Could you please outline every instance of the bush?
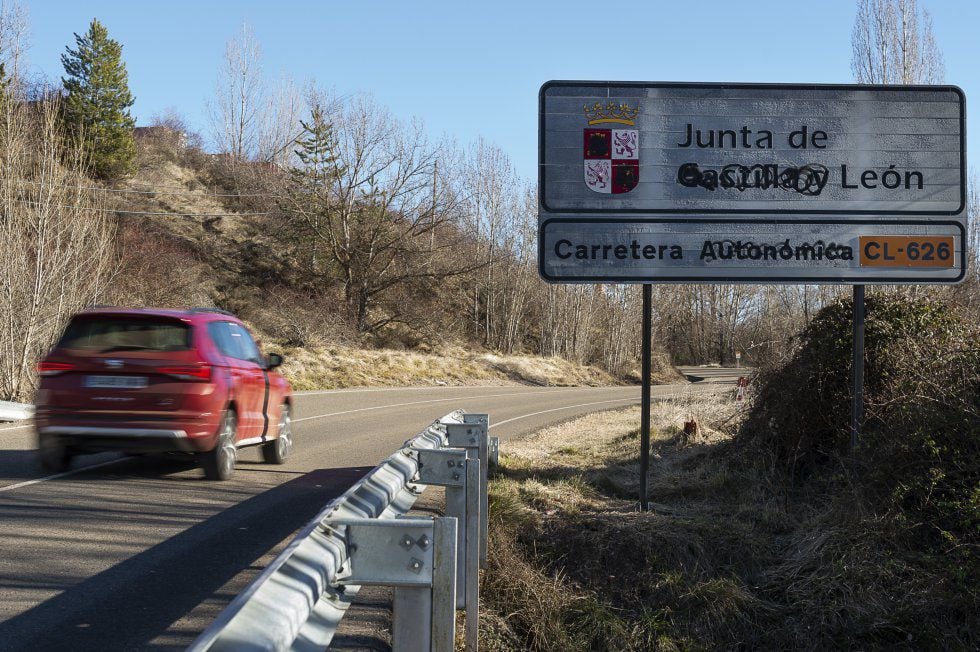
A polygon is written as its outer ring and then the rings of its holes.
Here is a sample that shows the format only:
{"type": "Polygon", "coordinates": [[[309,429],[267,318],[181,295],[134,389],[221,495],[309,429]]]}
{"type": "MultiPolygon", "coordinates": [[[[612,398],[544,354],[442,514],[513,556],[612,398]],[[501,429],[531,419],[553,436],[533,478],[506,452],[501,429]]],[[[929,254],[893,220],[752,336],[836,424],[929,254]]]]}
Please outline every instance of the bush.
{"type": "MultiPolygon", "coordinates": [[[[949,636],[962,643],[973,636],[965,626],[980,604],[976,589],[980,575],[980,329],[957,309],[938,301],[878,295],[868,298],[866,326],[865,420],[857,450],[847,456],[850,412],[851,303],[844,300],[821,311],[802,334],[790,361],[761,373],[757,400],[737,439],[745,459],[765,459],[769,468],[790,481],[790,491],[830,503],[827,521],[840,530],[814,553],[828,569],[828,560],[850,558],[847,575],[854,591],[873,593],[878,604],[893,606],[866,616],[880,618],[888,610],[891,621],[934,640],[949,636]]],[[[827,596],[845,581],[826,577],[827,596]]],[[[806,580],[818,588],[820,571],[806,580]]]]}
{"type": "MultiPolygon", "coordinates": [[[[880,466],[882,451],[925,451],[926,437],[954,438],[953,447],[968,446],[977,437],[978,419],[977,385],[980,380],[980,352],[977,327],[942,302],[885,296],[868,297],[865,342],[865,419],[858,460],[880,466]]],[[[821,311],[800,335],[798,345],[789,359],[762,371],[757,381],[757,399],[742,433],[743,439],[755,442],[755,452],[764,452],[777,463],[797,472],[837,463],[848,447],[851,397],[852,303],[842,299],[821,311]]]]}

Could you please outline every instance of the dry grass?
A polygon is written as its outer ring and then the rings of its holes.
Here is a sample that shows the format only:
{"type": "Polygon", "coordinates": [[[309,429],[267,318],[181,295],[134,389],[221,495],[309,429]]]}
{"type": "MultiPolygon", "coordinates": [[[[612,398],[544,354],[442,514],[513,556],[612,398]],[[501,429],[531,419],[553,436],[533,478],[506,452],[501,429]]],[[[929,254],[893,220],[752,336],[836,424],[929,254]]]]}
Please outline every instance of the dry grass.
{"type": "Polygon", "coordinates": [[[697,463],[707,447],[722,446],[731,436],[710,426],[731,419],[733,404],[694,395],[654,406],[651,419],[655,453],[651,460],[652,512],[638,512],[638,409],[598,413],[539,431],[524,440],[506,445],[502,469],[493,480],[491,565],[484,591],[489,619],[487,637],[502,649],[640,650],[697,648],[699,639],[742,635],[756,613],[774,609],[748,588],[740,575],[756,573],[771,554],[771,544],[754,531],[752,519],[734,519],[731,507],[740,487],[729,473],[697,463]],[[683,424],[693,418],[701,425],[696,435],[684,437],[683,424]],[[711,494],[712,509],[705,509],[706,495],[711,494]]]}
{"type": "Polygon", "coordinates": [[[599,413],[539,432],[504,446],[501,469],[491,481],[491,559],[483,590],[486,649],[528,650],[834,649],[844,647],[872,649],[968,649],[977,634],[964,628],[976,592],[950,586],[951,579],[890,551],[888,543],[903,539],[894,521],[882,516],[857,514],[846,502],[847,496],[789,486],[765,478],[735,453],[732,431],[741,418],[732,401],[692,398],[654,406],[650,482],[651,512],[637,510],[639,409],[599,413]],[[700,425],[698,435],[684,438],[682,424],[693,417],[700,425]]]}
{"type": "Polygon", "coordinates": [[[433,353],[387,350],[370,350],[337,346],[293,349],[277,347],[275,342],[266,342],[266,349],[282,350],[287,361],[282,370],[297,390],[367,386],[409,386],[521,384],[556,386],[586,385],[593,386],[617,384],[617,379],[594,367],[579,365],[563,360],[528,356],[500,356],[470,352],[460,348],[450,348],[433,353]]]}
{"type": "Polygon", "coordinates": [[[612,378],[608,373],[592,366],[581,365],[559,358],[547,358],[538,356],[518,355],[503,356],[492,354],[482,354],[475,357],[474,362],[518,382],[543,386],[576,386],[580,385],[595,386],[611,384],[612,378]]]}
{"type": "MultiPolygon", "coordinates": [[[[197,171],[165,157],[157,157],[143,165],[128,187],[141,191],[152,185],[163,189],[158,193],[126,195],[127,209],[176,213],[165,217],[148,217],[143,221],[167,236],[168,249],[162,250],[155,240],[156,251],[139,251],[130,262],[130,275],[138,279],[151,276],[144,267],[154,262],[159,268],[163,254],[177,263],[165,265],[167,275],[179,274],[184,281],[179,289],[171,288],[174,283],[156,283],[150,290],[120,282],[116,293],[121,299],[135,304],[192,305],[218,305],[241,315],[264,342],[263,349],[282,353],[287,361],[282,370],[297,390],[374,386],[503,385],[521,384],[547,386],[599,386],[623,383],[598,367],[577,364],[563,359],[524,355],[503,355],[469,351],[457,345],[430,352],[359,348],[360,339],[336,315],[340,305],[331,304],[331,297],[307,296],[287,290],[284,285],[269,287],[267,281],[281,272],[270,257],[278,250],[263,232],[260,219],[238,215],[227,201],[206,192],[214,183],[206,171],[197,171]],[[256,251],[268,267],[256,267],[256,251]],[[224,217],[192,217],[210,212],[224,217]]],[[[156,234],[147,227],[133,237],[156,234]]]]}

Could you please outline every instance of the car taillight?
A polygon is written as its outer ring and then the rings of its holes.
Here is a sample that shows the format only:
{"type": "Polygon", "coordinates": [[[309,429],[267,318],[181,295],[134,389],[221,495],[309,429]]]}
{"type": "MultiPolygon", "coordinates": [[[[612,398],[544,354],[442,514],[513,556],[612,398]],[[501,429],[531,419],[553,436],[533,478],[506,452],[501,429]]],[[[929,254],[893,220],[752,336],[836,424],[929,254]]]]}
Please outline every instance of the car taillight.
{"type": "Polygon", "coordinates": [[[44,376],[54,376],[75,369],[75,365],[70,363],[55,362],[49,361],[42,361],[38,363],[37,368],[39,375],[44,376]]]}
{"type": "Polygon", "coordinates": [[[179,366],[163,367],[156,369],[160,373],[173,376],[182,380],[186,380],[206,382],[211,380],[212,372],[212,368],[207,365],[188,365],[186,366],[179,366]]]}

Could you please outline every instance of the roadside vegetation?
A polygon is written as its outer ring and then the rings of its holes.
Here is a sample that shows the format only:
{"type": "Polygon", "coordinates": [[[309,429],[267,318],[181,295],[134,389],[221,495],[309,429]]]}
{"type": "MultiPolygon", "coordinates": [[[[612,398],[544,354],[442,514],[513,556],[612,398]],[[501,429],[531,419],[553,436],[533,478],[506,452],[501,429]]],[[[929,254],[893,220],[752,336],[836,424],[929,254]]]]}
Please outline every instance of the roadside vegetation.
{"type": "Polygon", "coordinates": [[[332,96],[313,83],[304,88],[262,74],[260,45],[247,27],[227,44],[224,58],[216,64],[215,95],[207,101],[210,123],[203,137],[171,109],[134,128],[123,44],[111,38],[111,29],[96,19],[64,51],[65,77],[49,80],[26,76],[26,14],[14,3],[0,9],[0,140],[5,144],[0,199],[5,209],[0,229],[11,247],[0,258],[4,288],[0,306],[0,398],[30,400],[36,384],[35,363],[51,345],[72,313],[91,304],[168,307],[215,306],[241,315],[261,339],[296,358],[287,369],[302,387],[404,382],[417,383],[453,374],[447,369],[408,371],[404,366],[451,365],[437,360],[439,352],[468,351],[458,366],[469,366],[478,376],[541,384],[593,383],[628,378],[637,366],[639,308],[634,288],[601,286],[546,286],[535,269],[536,202],[532,184],[518,176],[504,151],[482,140],[466,145],[430,138],[420,121],[401,121],[363,92],[332,96]],[[414,363],[386,362],[416,354],[414,363]]]}
{"type": "Polygon", "coordinates": [[[867,388],[867,418],[858,448],[848,453],[850,305],[842,301],[822,310],[798,340],[792,354],[759,374],[751,407],[741,412],[730,399],[706,403],[703,399],[654,405],[654,436],[650,480],[651,512],[637,511],[638,409],[593,415],[504,447],[501,469],[491,481],[491,557],[483,591],[484,638],[490,650],[840,649],[976,649],[980,642],[980,418],[980,329],[945,303],[871,295],[867,327],[867,363],[874,379],[867,388]],[[700,425],[697,435],[684,436],[683,423],[694,418],[700,425]]]}
{"type": "Polygon", "coordinates": [[[384,349],[368,349],[332,346],[321,348],[274,348],[285,352],[286,362],[282,370],[296,390],[332,387],[388,386],[493,385],[522,384],[540,386],[600,386],[620,384],[625,381],[597,367],[577,364],[560,358],[548,358],[537,356],[503,356],[490,353],[468,351],[460,347],[424,352],[384,349]]]}
{"type": "MultiPolygon", "coordinates": [[[[640,299],[637,285],[546,285],[536,273],[537,197],[533,181],[520,177],[505,150],[480,138],[469,144],[434,138],[420,120],[402,120],[358,88],[327,93],[315,80],[301,87],[284,75],[263,74],[261,44],[245,24],[214,63],[215,92],[207,101],[208,125],[189,125],[175,108],[166,110],[135,127],[124,43],[112,39],[112,23],[94,20],[63,50],[64,75],[46,79],[28,74],[26,13],[14,2],[0,7],[0,112],[2,236],[9,245],[0,256],[0,275],[7,291],[0,296],[0,398],[30,400],[37,379],[33,368],[73,312],[89,304],[174,307],[215,306],[241,315],[263,340],[298,358],[293,366],[303,387],[407,377],[396,371],[373,374],[330,372],[336,361],[310,359],[322,352],[362,349],[364,362],[397,351],[428,356],[435,352],[465,350],[478,357],[559,359],[624,379],[634,378],[640,351],[640,299]]],[[[843,291],[838,286],[656,285],[654,293],[654,340],[661,371],[674,364],[733,363],[739,350],[743,364],[756,365],[785,353],[794,336],[843,291]]],[[[852,56],[857,82],[932,83],[943,81],[942,57],[925,13],[911,0],[860,1],[857,7],[852,56]]],[[[980,266],[971,251],[965,283],[955,287],[892,291],[909,296],[929,293],[980,314],[980,266]]]]}

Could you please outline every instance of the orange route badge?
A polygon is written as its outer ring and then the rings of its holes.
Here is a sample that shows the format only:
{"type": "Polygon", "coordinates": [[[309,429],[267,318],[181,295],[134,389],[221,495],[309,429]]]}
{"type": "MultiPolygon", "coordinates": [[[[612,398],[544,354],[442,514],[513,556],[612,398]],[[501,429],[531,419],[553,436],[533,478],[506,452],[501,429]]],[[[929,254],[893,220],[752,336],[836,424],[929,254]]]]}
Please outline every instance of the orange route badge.
{"type": "Polygon", "coordinates": [[[860,266],[865,267],[922,267],[951,268],[955,266],[954,245],[954,238],[949,236],[875,236],[860,236],[860,266]]]}

